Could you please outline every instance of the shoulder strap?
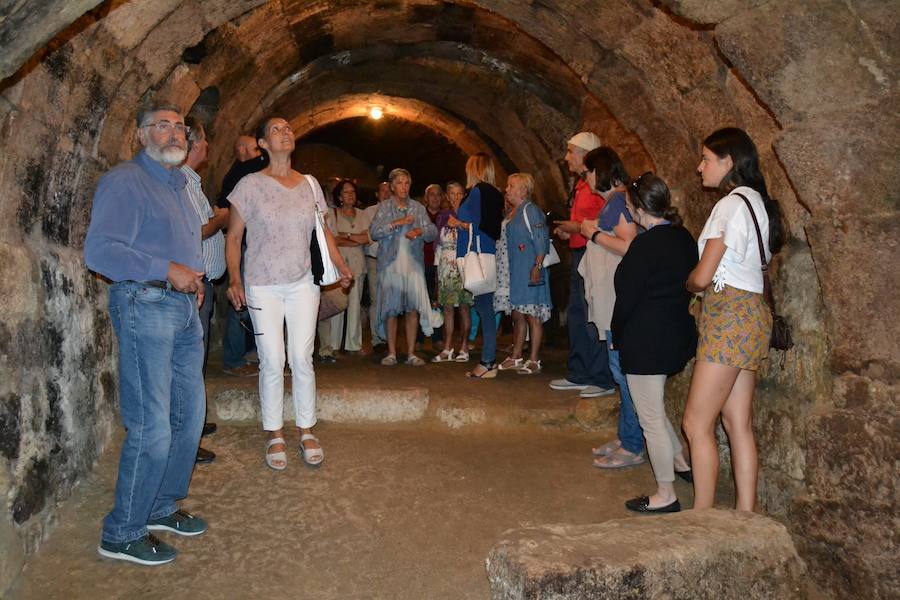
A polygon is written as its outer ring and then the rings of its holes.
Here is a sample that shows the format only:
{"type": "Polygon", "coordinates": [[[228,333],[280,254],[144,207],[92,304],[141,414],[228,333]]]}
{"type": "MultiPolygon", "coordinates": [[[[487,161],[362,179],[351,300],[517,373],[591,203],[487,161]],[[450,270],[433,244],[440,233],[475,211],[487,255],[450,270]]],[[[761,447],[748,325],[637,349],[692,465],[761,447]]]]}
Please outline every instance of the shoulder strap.
{"type": "Polygon", "coordinates": [[[318,200],[321,198],[323,204],[325,204],[324,198],[324,194],[321,189],[312,177],[312,176],[308,174],[303,175],[311,189],[313,193],[315,204],[316,212],[319,213],[318,204],[318,200]]]}
{"type": "Polygon", "coordinates": [[[531,203],[525,203],[522,207],[523,215],[525,223],[531,237],[533,238],[533,233],[527,214],[527,205],[531,203]]]}
{"type": "Polygon", "coordinates": [[[762,237],[757,218],[748,198],[742,194],[737,192],[731,192],[742,198],[749,211],[754,224],[760,256],[762,275],[763,273],[764,295],[765,299],[768,304],[774,316],[775,310],[774,301],[771,290],[771,286],[768,274],[768,265],[766,261],[762,237]]]}

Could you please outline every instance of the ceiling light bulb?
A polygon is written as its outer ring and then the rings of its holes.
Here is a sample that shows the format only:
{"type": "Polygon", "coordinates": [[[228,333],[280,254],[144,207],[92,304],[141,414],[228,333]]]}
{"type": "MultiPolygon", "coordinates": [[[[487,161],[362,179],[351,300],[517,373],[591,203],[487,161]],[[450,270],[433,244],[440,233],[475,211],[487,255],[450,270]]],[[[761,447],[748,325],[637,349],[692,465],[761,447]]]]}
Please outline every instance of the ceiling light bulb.
{"type": "Polygon", "coordinates": [[[382,108],[378,106],[372,106],[369,110],[369,114],[372,119],[377,120],[382,118],[384,113],[382,108]]]}

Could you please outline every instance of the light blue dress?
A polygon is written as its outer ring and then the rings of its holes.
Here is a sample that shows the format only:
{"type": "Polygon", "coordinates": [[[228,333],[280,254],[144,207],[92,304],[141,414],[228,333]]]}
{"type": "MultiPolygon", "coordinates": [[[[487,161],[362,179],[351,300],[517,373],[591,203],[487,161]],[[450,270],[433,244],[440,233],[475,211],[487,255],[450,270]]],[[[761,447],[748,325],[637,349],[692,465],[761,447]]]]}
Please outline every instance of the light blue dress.
{"type": "Polygon", "coordinates": [[[497,245],[497,258],[498,288],[494,298],[494,310],[508,313],[513,310],[528,315],[540,318],[542,322],[548,321],[551,315],[552,305],[549,287],[549,275],[546,268],[541,268],[541,285],[529,285],[530,273],[538,255],[546,255],[549,251],[549,232],[543,212],[532,201],[525,201],[517,210],[512,219],[504,221],[500,240],[497,245]],[[526,210],[528,217],[528,226],[525,221],[526,210]]]}
{"type": "Polygon", "coordinates": [[[425,335],[432,335],[434,327],[431,322],[431,304],[424,275],[424,243],[435,240],[437,231],[430,219],[424,206],[412,199],[408,199],[405,208],[400,208],[393,197],[380,204],[369,230],[371,238],[379,242],[378,250],[376,316],[377,320],[376,331],[383,339],[387,338],[385,326],[388,318],[398,316],[413,310],[418,310],[420,325],[425,335]],[[414,223],[391,229],[390,223],[401,218],[410,213],[414,218],[414,223]],[[414,228],[421,228],[424,233],[414,240],[406,239],[405,234],[414,228]]]}

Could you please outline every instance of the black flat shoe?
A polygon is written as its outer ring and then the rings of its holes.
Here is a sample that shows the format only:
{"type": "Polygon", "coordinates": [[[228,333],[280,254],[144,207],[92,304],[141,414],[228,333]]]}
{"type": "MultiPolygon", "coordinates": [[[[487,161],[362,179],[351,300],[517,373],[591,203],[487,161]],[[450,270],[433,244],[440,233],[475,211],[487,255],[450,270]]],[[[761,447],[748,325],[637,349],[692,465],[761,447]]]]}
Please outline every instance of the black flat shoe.
{"type": "Polygon", "coordinates": [[[217,431],[217,424],[210,422],[205,422],[203,426],[201,437],[204,437],[212,434],[217,431]]]}
{"type": "Polygon", "coordinates": [[[675,471],[675,475],[685,481],[691,483],[693,483],[692,471],[693,470],[689,469],[685,471],[675,471]]]}
{"type": "Polygon", "coordinates": [[[625,507],[629,510],[641,513],[673,513],[682,511],[679,501],[677,499],[671,503],[665,506],[654,508],[649,508],[649,497],[645,496],[641,496],[625,501],[625,507]]]}
{"type": "Polygon", "coordinates": [[[195,462],[198,464],[208,464],[213,462],[217,455],[213,452],[200,447],[198,449],[196,458],[195,462]]]}

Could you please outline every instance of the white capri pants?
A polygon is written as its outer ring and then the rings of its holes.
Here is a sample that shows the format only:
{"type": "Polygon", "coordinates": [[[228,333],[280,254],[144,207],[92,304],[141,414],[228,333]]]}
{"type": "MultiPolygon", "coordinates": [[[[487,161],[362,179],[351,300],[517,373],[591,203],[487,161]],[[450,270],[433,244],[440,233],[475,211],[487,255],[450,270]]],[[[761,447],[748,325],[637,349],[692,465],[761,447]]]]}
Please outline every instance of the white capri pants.
{"type": "Polygon", "coordinates": [[[628,388],[644,434],[648,454],[657,482],[674,482],[674,456],[682,452],[682,445],[665,411],[664,402],[664,389],[667,376],[663,374],[659,375],[640,375],[626,374],[628,388]]]}
{"type": "Polygon", "coordinates": [[[259,359],[259,392],[264,430],[275,431],[283,428],[284,370],[285,361],[284,326],[287,323],[288,358],[292,373],[292,397],[297,427],[309,428],[316,424],[316,391],[313,356],[320,291],[310,273],[302,279],[293,283],[262,286],[246,286],[246,297],[256,336],[256,342],[259,359]]]}

